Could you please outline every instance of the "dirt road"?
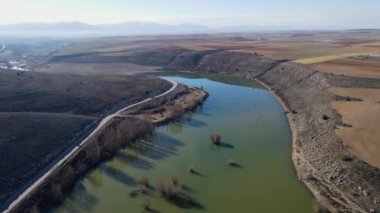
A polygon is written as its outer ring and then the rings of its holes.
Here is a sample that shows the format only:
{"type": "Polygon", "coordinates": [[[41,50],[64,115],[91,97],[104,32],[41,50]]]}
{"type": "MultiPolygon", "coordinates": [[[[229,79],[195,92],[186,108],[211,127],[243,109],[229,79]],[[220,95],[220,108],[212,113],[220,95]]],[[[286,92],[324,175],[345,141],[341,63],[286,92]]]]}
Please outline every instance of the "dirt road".
{"type": "Polygon", "coordinates": [[[172,82],[172,86],[170,89],[163,93],[152,98],[148,98],[144,100],[134,104],[128,106],[123,108],[116,112],[103,118],[101,122],[98,125],[81,143],[76,146],[68,153],[43,175],[38,179],[13,201],[9,206],[4,212],[5,213],[11,212],[11,211],[17,204],[28,196],[28,194],[37,189],[49,176],[51,174],[58,168],[63,165],[65,161],[71,157],[75,152],[79,150],[79,148],[89,141],[91,137],[97,133],[107,122],[114,118],[118,117],[122,117],[124,116],[120,113],[128,109],[160,97],[164,96],[173,91],[177,86],[179,84],[173,81],[168,80],[171,84],[172,82]]]}

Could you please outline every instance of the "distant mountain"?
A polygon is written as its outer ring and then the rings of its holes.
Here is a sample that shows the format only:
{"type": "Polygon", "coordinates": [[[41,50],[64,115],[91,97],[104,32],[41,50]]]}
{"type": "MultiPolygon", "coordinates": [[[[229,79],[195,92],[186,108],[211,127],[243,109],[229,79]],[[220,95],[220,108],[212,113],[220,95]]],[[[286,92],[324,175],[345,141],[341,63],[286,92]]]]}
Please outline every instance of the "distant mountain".
{"type": "Polygon", "coordinates": [[[49,31],[58,30],[65,31],[67,30],[71,31],[82,30],[89,30],[94,29],[94,26],[86,24],[79,22],[61,22],[57,23],[22,23],[18,24],[0,25],[0,31],[49,31]]]}
{"type": "Polygon", "coordinates": [[[350,32],[380,32],[380,29],[351,29],[347,30],[345,30],[343,31],[350,32]]]}
{"type": "Polygon", "coordinates": [[[155,33],[163,33],[192,32],[196,32],[207,31],[211,30],[207,27],[198,25],[188,24],[174,25],[156,24],[158,23],[141,22],[127,22],[125,23],[114,24],[96,25],[94,26],[96,29],[114,31],[124,32],[128,32],[133,34],[138,33],[150,33],[148,34],[155,33]]]}
{"type": "Polygon", "coordinates": [[[27,35],[141,35],[164,34],[177,34],[200,33],[206,33],[214,30],[204,26],[190,24],[170,25],[146,22],[129,22],[113,24],[109,24],[91,25],[79,22],[60,22],[58,23],[26,23],[18,24],[0,25],[0,34],[5,35],[16,35],[20,34],[27,35]]]}
{"type": "MultiPolygon", "coordinates": [[[[92,25],[80,22],[59,22],[55,23],[24,23],[18,24],[0,25],[0,36],[8,35],[9,36],[87,36],[112,36],[135,35],[154,35],[177,34],[189,34],[212,33],[242,33],[257,32],[280,31],[294,31],[294,29],[286,26],[276,26],[278,27],[270,26],[230,26],[213,28],[199,25],[189,24],[172,25],[147,22],[130,22],[111,24],[104,24],[92,25]]],[[[380,29],[354,29],[350,30],[344,30],[349,32],[372,31],[377,31],[380,29]]]]}

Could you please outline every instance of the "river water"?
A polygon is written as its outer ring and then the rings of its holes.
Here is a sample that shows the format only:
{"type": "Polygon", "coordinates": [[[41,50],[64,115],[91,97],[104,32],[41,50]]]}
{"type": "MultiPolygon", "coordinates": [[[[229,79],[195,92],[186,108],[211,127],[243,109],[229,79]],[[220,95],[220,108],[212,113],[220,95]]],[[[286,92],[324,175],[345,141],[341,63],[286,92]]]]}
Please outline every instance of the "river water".
{"type": "Polygon", "coordinates": [[[233,212],[304,213],[313,212],[313,200],[311,195],[297,179],[291,160],[291,132],[281,106],[268,91],[255,82],[243,79],[213,74],[186,74],[176,75],[172,74],[164,77],[191,86],[203,87],[210,95],[203,105],[185,116],[182,120],[157,128],[155,136],[150,139],[141,140],[121,151],[111,160],[102,164],[76,184],[74,191],[68,195],[61,205],[52,211],[57,212],[143,212],[142,204],[148,202],[153,212],[173,213],[178,212],[233,212]],[[162,182],[181,195],[181,199],[165,199],[153,189],[162,182]],[[145,187],[145,193],[130,193],[141,188],[138,181],[145,177],[148,179],[153,188],[145,187]],[[211,133],[219,133],[222,138],[222,144],[218,146],[211,144],[208,139],[211,133]],[[232,159],[239,165],[234,167],[227,165],[232,159]],[[173,186],[173,176],[179,180],[179,186],[173,186]],[[189,172],[189,167],[195,168],[197,175],[189,172]]]}

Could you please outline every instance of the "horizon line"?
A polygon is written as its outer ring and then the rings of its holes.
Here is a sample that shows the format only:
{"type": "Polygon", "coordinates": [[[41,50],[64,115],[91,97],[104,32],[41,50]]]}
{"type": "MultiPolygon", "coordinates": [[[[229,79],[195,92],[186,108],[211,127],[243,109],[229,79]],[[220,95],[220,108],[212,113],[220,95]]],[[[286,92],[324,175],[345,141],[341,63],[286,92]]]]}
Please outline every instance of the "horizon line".
{"type": "MultiPolygon", "coordinates": [[[[304,27],[282,26],[267,25],[269,26],[247,25],[235,25],[213,26],[205,25],[188,22],[185,22],[174,24],[151,21],[130,21],[126,21],[106,23],[95,23],[95,24],[82,21],[57,21],[35,22],[28,22],[6,23],[0,23],[0,26],[24,25],[41,24],[46,24],[46,25],[50,24],[54,25],[55,24],[81,24],[91,26],[117,25],[118,24],[138,23],[145,24],[155,24],[169,26],[179,26],[190,25],[209,28],[210,30],[215,29],[232,28],[241,27],[254,28],[258,28],[258,31],[317,31],[335,31],[358,30],[380,30],[380,28],[373,27],[355,28],[342,28],[331,26],[326,26],[304,27]],[[263,28],[269,28],[264,30],[263,28]]],[[[31,31],[29,30],[22,30],[25,31],[31,31]]]]}

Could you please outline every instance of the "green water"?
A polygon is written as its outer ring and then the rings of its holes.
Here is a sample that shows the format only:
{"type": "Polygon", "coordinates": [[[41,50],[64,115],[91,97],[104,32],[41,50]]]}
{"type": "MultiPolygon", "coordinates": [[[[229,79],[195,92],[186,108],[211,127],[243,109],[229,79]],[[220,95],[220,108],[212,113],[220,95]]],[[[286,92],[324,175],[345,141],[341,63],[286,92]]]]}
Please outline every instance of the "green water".
{"type": "Polygon", "coordinates": [[[304,213],[313,212],[313,204],[312,197],[303,185],[297,180],[291,160],[291,135],[286,118],[280,105],[270,93],[254,82],[241,79],[217,75],[184,75],[178,76],[166,76],[166,78],[189,85],[202,87],[211,94],[204,104],[192,113],[188,113],[181,121],[167,125],[158,128],[155,136],[149,140],[142,140],[120,152],[110,161],[104,163],[78,183],[73,191],[55,211],[62,212],[142,212],[141,204],[148,199],[155,212],[233,212],[304,213]],[[154,187],[159,182],[171,183],[172,175],[178,176],[181,184],[183,193],[195,200],[196,205],[189,205],[182,203],[169,202],[150,189],[147,194],[140,194],[134,198],[129,194],[134,190],[139,189],[138,181],[146,176],[154,187]],[[210,144],[208,138],[211,133],[219,133],[223,139],[223,144],[219,147],[210,144]],[[241,167],[232,167],[227,165],[228,159],[234,159],[241,167]],[[200,174],[190,174],[189,168],[192,164],[200,174]]]}

